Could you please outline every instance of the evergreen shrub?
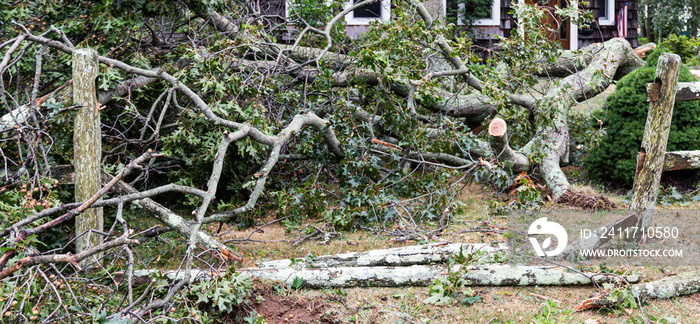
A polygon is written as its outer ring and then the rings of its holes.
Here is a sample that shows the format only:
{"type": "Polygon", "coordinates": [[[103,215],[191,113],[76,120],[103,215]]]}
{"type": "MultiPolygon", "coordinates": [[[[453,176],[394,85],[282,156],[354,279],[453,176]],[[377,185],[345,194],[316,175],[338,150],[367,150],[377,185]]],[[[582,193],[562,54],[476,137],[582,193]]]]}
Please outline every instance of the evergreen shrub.
{"type": "MultiPolygon", "coordinates": [[[[631,186],[634,179],[637,153],[640,149],[649,106],[647,99],[646,85],[653,82],[655,75],[655,67],[661,52],[656,50],[651,52],[644,67],[638,69],[624,77],[618,82],[615,92],[608,97],[607,104],[603,111],[596,113],[600,119],[606,121],[606,133],[597,145],[584,160],[584,165],[591,176],[600,180],[616,182],[623,185],[631,186]]],[[[686,150],[700,150],[700,101],[677,102],[674,108],[669,138],[667,147],[667,151],[686,150]]],[[[691,74],[686,66],[682,64],[679,75],[679,82],[697,82],[697,78],[691,74]]]]}

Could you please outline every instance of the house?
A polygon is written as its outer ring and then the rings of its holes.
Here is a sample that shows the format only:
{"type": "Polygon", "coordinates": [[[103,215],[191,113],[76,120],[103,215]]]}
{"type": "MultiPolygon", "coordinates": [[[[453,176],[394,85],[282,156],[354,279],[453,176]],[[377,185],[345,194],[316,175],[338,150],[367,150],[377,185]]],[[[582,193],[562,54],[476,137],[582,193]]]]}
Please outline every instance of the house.
{"type": "MultiPolygon", "coordinates": [[[[560,17],[553,14],[549,16],[547,23],[551,26],[559,26],[558,32],[550,34],[552,40],[559,41],[564,49],[576,50],[591,44],[604,41],[617,36],[616,21],[615,17],[626,2],[628,3],[626,28],[627,32],[626,38],[634,48],[638,46],[637,18],[638,0],[590,0],[582,7],[593,12],[596,18],[591,26],[578,27],[570,23],[567,18],[562,24],[560,17]]],[[[517,27],[517,21],[510,13],[512,3],[516,1],[545,6],[551,8],[555,5],[562,7],[570,5],[579,5],[578,1],[566,0],[494,0],[490,7],[483,8],[479,11],[481,16],[473,20],[472,30],[479,45],[490,47],[497,39],[496,35],[503,37],[509,37],[513,29],[517,27]]],[[[358,37],[364,33],[372,21],[391,19],[391,10],[393,6],[390,0],[380,0],[380,1],[355,10],[345,17],[346,27],[346,33],[352,38],[358,37]]],[[[457,14],[461,10],[465,12],[473,12],[468,8],[464,8],[464,4],[458,4],[457,0],[425,0],[424,4],[428,10],[436,18],[451,18],[458,25],[465,25],[457,14]]],[[[290,12],[289,0],[253,0],[265,14],[281,17],[287,17],[290,12]]],[[[292,34],[288,34],[283,40],[289,41],[293,39],[292,34]]],[[[352,5],[350,1],[346,5],[352,5]]],[[[350,0],[356,2],[360,0],[350,0]]]]}

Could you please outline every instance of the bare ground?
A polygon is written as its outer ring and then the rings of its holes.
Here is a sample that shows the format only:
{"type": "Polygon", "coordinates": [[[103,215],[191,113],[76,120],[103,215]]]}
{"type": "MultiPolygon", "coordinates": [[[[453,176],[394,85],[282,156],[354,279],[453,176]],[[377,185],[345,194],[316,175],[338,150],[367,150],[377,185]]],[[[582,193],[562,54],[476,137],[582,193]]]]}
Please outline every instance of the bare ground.
{"type": "MultiPolygon", "coordinates": [[[[632,323],[632,319],[639,320],[645,317],[665,318],[671,323],[700,323],[700,294],[666,300],[652,300],[642,308],[603,313],[591,311],[572,312],[582,301],[603,291],[594,287],[471,287],[482,300],[470,306],[461,304],[458,300],[446,305],[425,304],[424,300],[429,297],[429,289],[425,287],[391,288],[368,288],[309,290],[287,290],[258,292],[264,301],[252,307],[269,323],[531,323],[545,318],[543,314],[550,314],[545,323],[632,323]],[[547,306],[547,299],[551,299],[555,304],[547,306]]],[[[253,267],[255,262],[276,259],[341,253],[411,245],[417,242],[396,242],[393,238],[383,234],[364,231],[345,232],[325,245],[311,239],[294,247],[290,245],[304,234],[298,230],[288,231],[279,222],[262,228],[251,235],[254,229],[240,230],[224,227],[221,238],[225,240],[251,238],[247,243],[239,242],[239,250],[247,260],[238,267],[253,267]]],[[[492,194],[475,185],[466,187],[460,199],[464,212],[453,217],[449,228],[439,237],[434,237],[429,241],[472,242],[484,242],[503,241],[503,237],[488,230],[506,224],[504,217],[489,216],[486,202],[492,194]]],[[[645,281],[656,280],[675,273],[700,270],[700,267],[639,267],[630,270],[644,275],[645,281]]],[[[600,194],[595,188],[577,185],[577,189],[592,194],[600,194]]],[[[626,208],[623,197],[612,197],[622,210],[626,208]]],[[[700,204],[696,203],[683,208],[699,208],[700,204]]],[[[573,215],[581,215],[581,212],[569,208],[573,215]]],[[[612,269],[618,265],[607,265],[612,269]]],[[[319,227],[323,224],[312,224],[319,227]]]]}

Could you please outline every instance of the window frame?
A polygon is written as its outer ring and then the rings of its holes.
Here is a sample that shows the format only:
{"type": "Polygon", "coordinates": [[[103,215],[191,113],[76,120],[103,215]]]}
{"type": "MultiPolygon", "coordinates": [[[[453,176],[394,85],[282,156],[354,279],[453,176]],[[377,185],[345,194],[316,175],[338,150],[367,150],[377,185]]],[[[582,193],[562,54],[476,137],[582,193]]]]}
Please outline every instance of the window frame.
{"type": "MultiPolygon", "coordinates": [[[[493,0],[491,8],[491,17],[487,18],[479,19],[474,21],[474,26],[501,26],[500,17],[500,0],[493,0]]],[[[448,0],[443,0],[443,14],[446,18],[447,12],[448,0]]],[[[457,21],[457,25],[461,26],[466,25],[458,14],[457,21]]],[[[458,5],[458,10],[464,10],[464,3],[458,5]]]]}
{"type": "MultiPolygon", "coordinates": [[[[383,21],[387,21],[391,19],[391,0],[380,0],[381,8],[380,17],[372,17],[374,18],[366,17],[354,17],[354,10],[345,16],[345,21],[347,25],[369,25],[371,22],[380,20],[383,21]]],[[[344,8],[348,8],[353,5],[353,1],[351,0],[346,2],[344,8]]]]}
{"type": "Polygon", "coordinates": [[[604,26],[614,26],[615,24],[615,1],[613,0],[603,0],[605,1],[606,11],[606,17],[598,17],[598,21],[599,25],[604,26]]]}

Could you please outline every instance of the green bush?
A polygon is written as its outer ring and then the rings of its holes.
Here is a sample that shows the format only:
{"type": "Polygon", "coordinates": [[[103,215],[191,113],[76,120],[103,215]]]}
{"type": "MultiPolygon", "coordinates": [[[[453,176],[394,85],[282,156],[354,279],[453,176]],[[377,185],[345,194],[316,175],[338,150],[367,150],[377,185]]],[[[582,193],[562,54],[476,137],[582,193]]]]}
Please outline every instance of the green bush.
{"type": "MultiPolygon", "coordinates": [[[[653,51],[648,58],[647,65],[627,75],[618,82],[616,90],[607,100],[607,112],[601,112],[600,118],[607,121],[606,133],[599,143],[584,160],[584,164],[590,175],[601,180],[610,180],[626,185],[632,185],[634,177],[637,152],[639,151],[646,121],[649,104],[646,100],[646,84],[653,82],[655,75],[655,66],[661,51],[653,51]]],[[[696,101],[676,103],[673,113],[672,122],[667,150],[693,150],[700,149],[700,102],[696,101]]],[[[698,80],[689,71],[686,66],[681,66],[679,77],[679,82],[693,82],[698,80]]]]}
{"type": "MultiPolygon", "coordinates": [[[[696,38],[690,38],[684,35],[679,36],[671,34],[659,44],[659,49],[677,54],[680,56],[683,63],[693,66],[700,64],[700,60],[698,56],[700,55],[700,39],[696,38]]],[[[655,51],[657,56],[660,55],[661,51],[655,51]]],[[[648,63],[653,61],[651,60],[647,60],[648,63]]],[[[655,65],[655,59],[654,61],[654,67],[655,65]]]]}

